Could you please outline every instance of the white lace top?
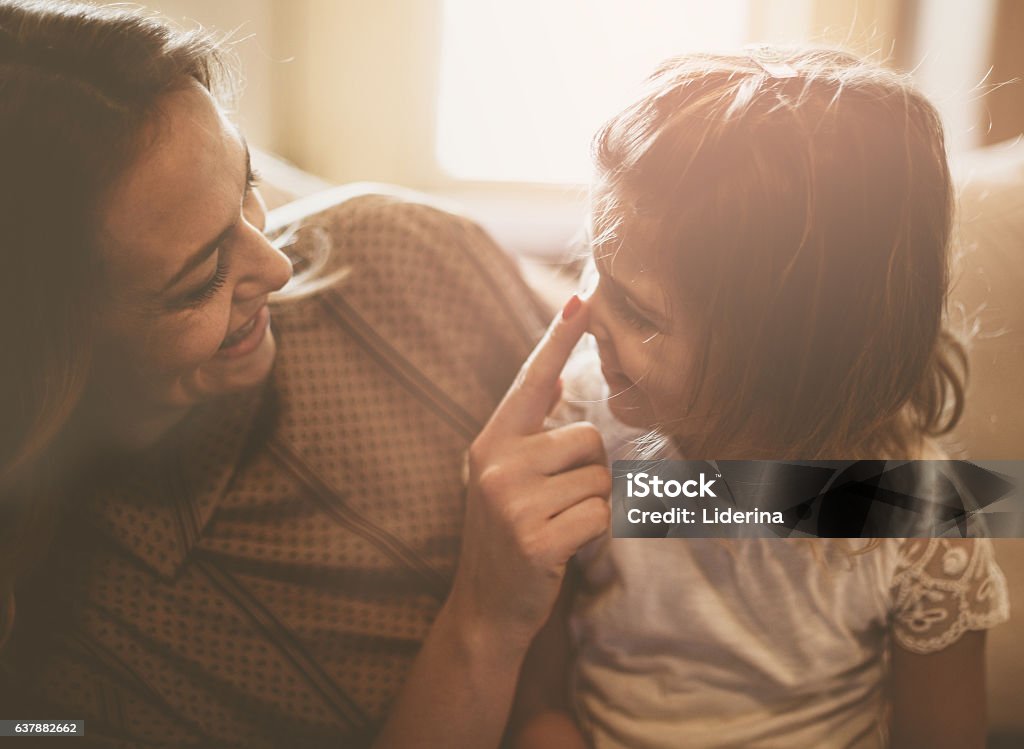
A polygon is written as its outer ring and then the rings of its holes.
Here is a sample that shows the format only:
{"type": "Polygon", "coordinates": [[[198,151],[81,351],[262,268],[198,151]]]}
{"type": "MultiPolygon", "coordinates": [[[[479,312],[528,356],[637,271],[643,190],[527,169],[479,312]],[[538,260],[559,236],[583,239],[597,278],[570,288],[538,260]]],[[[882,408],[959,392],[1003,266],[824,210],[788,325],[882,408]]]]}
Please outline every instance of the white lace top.
{"type": "Polygon", "coordinates": [[[917,653],[928,653],[943,649],[957,640],[967,630],[986,629],[1006,620],[1009,614],[1008,599],[1005,580],[994,559],[992,544],[988,539],[907,539],[900,544],[897,565],[890,590],[893,607],[893,637],[900,646],[917,653]]]}
{"type": "MultiPolygon", "coordinates": [[[[968,630],[988,628],[1009,618],[1006,582],[994,560],[991,541],[954,539],[885,539],[865,554],[853,554],[841,542],[822,540],[602,539],[581,551],[582,589],[576,598],[570,625],[577,650],[572,682],[576,710],[596,747],[880,747],[886,745],[885,655],[892,641],[913,652],[930,653],[948,646],[968,630]]],[[[623,456],[622,443],[634,435],[611,419],[588,376],[582,379],[567,371],[566,399],[573,404],[560,418],[586,418],[602,428],[613,459],[623,456]]]]}

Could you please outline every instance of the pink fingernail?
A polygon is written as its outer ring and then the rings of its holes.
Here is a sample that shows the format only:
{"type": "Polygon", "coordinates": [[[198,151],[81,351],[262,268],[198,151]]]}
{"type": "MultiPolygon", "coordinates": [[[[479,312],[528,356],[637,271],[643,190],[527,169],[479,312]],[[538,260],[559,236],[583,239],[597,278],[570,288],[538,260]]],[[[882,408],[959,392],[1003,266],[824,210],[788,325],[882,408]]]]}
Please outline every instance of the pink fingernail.
{"type": "Polygon", "coordinates": [[[582,306],[582,302],[578,295],[574,294],[570,298],[566,303],[562,311],[562,320],[568,320],[576,314],[582,306]]]}

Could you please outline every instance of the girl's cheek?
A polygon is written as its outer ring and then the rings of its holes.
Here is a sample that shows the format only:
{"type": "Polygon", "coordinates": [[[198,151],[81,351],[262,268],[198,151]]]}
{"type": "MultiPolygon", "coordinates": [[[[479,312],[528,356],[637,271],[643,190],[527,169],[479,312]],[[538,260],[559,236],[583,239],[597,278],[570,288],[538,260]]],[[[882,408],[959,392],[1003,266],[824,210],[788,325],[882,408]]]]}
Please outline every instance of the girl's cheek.
{"type": "Polygon", "coordinates": [[[621,365],[624,373],[631,381],[643,383],[651,375],[651,366],[650,351],[639,340],[627,339],[618,348],[621,365]]]}

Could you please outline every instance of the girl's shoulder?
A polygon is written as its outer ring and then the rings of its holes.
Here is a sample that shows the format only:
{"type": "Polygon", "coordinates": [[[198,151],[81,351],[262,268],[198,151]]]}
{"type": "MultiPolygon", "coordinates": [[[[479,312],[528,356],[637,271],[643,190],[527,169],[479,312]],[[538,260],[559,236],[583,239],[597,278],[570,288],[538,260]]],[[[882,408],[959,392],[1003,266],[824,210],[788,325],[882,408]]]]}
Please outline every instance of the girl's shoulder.
{"type": "Polygon", "coordinates": [[[988,629],[1009,619],[1009,597],[1005,578],[996,561],[992,541],[986,538],[915,538],[898,540],[898,553],[891,587],[892,605],[892,630],[895,641],[902,647],[915,653],[930,653],[946,648],[958,640],[966,631],[988,629]]]}
{"type": "MultiPolygon", "coordinates": [[[[916,653],[934,652],[952,645],[967,631],[985,629],[1006,621],[1009,616],[1009,599],[1005,578],[995,559],[994,546],[989,538],[893,538],[890,543],[895,552],[891,588],[891,623],[894,640],[902,647],[916,653]]],[[[918,460],[950,460],[951,456],[937,439],[924,437],[914,458],[918,460]]]]}

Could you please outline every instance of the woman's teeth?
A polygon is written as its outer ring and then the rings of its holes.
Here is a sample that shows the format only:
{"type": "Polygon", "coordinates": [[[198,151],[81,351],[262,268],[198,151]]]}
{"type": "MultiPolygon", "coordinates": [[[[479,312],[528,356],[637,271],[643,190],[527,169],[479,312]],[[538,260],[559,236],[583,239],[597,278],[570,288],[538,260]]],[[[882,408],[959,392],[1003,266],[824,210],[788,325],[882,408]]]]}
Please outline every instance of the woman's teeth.
{"type": "Polygon", "coordinates": [[[258,315],[254,315],[253,318],[234,333],[227,337],[221,345],[221,349],[229,348],[243,339],[253,328],[256,323],[258,315]]]}

